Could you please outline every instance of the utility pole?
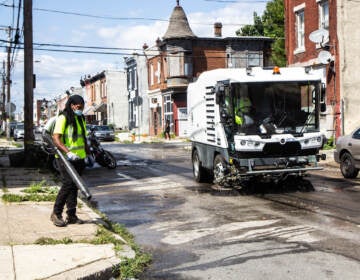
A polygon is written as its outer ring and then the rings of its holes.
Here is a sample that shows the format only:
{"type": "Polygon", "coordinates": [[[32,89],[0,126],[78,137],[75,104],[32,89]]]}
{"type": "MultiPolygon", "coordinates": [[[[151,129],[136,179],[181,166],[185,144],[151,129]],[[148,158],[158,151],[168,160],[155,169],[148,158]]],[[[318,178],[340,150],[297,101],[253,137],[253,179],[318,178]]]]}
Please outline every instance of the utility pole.
{"type": "Polygon", "coordinates": [[[7,57],[6,76],[6,84],[7,100],[6,104],[8,112],[6,115],[6,134],[8,141],[10,138],[10,126],[11,108],[11,94],[10,96],[11,82],[10,76],[11,68],[11,28],[9,25],[8,30],[8,40],[7,57]]]}
{"type": "Polygon", "coordinates": [[[25,0],[24,3],[23,15],[24,23],[24,117],[25,121],[24,128],[24,141],[25,159],[29,154],[28,152],[33,144],[35,139],[33,131],[33,88],[34,84],[33,67],[33,40],[32,17],[32,0],[25,0]]]}
{"type": "Polygon", "coordinates": [[[3,60],[3,64],[2,81],[2,86],[1,103],[2,103],[1,110],[1,125],[4,129],[4,122],[6,122],[5,108],[6,104],[5,93],[5,86],[6,82],[5,77],[5,60],[3,60]]]}

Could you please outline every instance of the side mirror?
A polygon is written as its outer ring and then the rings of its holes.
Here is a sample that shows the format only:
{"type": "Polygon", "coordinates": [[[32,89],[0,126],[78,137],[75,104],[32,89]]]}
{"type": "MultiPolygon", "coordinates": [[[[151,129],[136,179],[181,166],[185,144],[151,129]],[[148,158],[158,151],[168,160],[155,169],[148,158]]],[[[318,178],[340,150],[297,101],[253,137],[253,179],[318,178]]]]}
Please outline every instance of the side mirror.
{"type": "Polygon", "coordinates": [[[225,88],[223,84],[222,83],[218,83],[215,87],[215,96],[216,94],[215,98],[216,104],[218,104],[222,103],[224,96],[225,88]]]}
{"type": "Polygon", "coordinates": [[[222,102],[223,96],[223,92],[217,91],[216,94],[216,101],[215,99],[216,103],[217,104],[223,103],[222,102]]]}

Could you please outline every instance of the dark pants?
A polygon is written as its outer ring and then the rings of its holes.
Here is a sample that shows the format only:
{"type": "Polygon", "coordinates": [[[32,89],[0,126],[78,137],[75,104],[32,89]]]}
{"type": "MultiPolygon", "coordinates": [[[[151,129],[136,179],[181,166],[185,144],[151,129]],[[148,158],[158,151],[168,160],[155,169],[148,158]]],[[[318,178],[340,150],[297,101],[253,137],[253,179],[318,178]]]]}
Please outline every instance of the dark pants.
{"type": "MultiPolygon", "coordinates": [[[[58,158],[56,160],[59,168],[60,178],[61,176],[62,185],[56,198],[54,206],[54,213],[57,215],[61,215],[64,209],[65,203],[67,208],[67,216],[74,216],[76,213],[77,200],[78,190],[76,185],[68,174],[66,170],[63,162],[58,158]]],[[[77,172],[78,172],[80,176],[85,168],[85,164],[84,160],[78,160],[71,163],[75,168],[77,172]]]]}

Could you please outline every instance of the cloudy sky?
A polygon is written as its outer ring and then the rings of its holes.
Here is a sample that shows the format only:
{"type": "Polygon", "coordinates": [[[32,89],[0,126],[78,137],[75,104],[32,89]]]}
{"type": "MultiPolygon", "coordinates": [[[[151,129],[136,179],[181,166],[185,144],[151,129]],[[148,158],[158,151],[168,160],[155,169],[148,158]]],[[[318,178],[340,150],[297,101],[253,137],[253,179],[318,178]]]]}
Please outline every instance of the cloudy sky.
{"type": "MultiPolygon", "coordinates": [[[[34,92],[34,99],[53,98],[63,93],[72,86],[79,87],[79,80],[86,75],[92,75],[107,69],[116,69],[123,70],[123,57],[128,56],[135,51],[141,49],[144,43],[150,46],[154,45],[157,38],[163,36],[167,30],[169,18],[176,4],[176,0],[64,0],[60,1],[50,0],[33,0],[33,32],[34,52],[34,72],[38,78],[34,92]],[[96,53],[82,53],[91,51],[96,53]]],[[[239,29],[242,25],[252,23],[253,13],[262,14],[268,0],[180,0],[180,4],[186,13],[193,32],[199,37],[213,37],[213,23],[218,21],[223,23],[223,37],[235,36],[235,31],[239,29]]],[[[18,9],[19,0],[0,0],[0,58],[3,62],[6,58],[5,51],[7,37],[6,26],[16,27],[18,14],[20,14],[19,24],[20,30],[23,22],[22,15],[23,11],[18,9]]],[[[17,106],[17,112],[23,111],[23,53],[20,45],[13,56],[14,66],[11,72],[12,76],[11,101],[17,106]]],[[[22,36],[19,42],[23,42],[22,36]]]]}

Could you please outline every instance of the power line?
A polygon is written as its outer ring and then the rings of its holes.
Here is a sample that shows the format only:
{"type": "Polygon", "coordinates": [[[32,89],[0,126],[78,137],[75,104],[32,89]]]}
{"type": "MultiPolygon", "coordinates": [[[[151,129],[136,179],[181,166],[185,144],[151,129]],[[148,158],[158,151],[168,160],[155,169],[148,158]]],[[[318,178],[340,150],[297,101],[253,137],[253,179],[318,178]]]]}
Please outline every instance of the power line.
{"type": "MultiPolygon", "coordinates": [[[[106,16],[90,14],[75,12],[64,11],[52,9],[38,8],[33,8],[33,10],[44,12],[53,13],[63,14],[68,15],[72,15],[84,17],[95,18],[111,20],[126,21],[154,21],[169,22],[169,20],[168,19],[140,17],[122,17],[106,16]]],[[[223,26],[243,26],[248,24],[242,23],[223,23],[223,26]]],[[[191,24],[196,25],[213,25],[213,22],[209,23],[199,22],[192,22],[191,20],[191,24]]],[[[0,6],[10,7],[12,8],[17,7],[19,6],[12,5],[8,5],[0,2],[0,6]]],[[[261,0],[256,0],[252,1],[246,1],[250,3],[257,2],[267,2],[269,1],[261,0]]],[[[229,3],[233,2],[236,3],[240,3],[237,1],[226,1],[229,3]]],[[[216,0],[217,2],[222,1],[220,0],[216,0]]],[[[212,1],[210,0],[203,0],[206,1],[212,1]]]]}
{"type": "Polygon", "coordinates": [[[108,16],[104,16],[89,14],[75,12],[71,12],[58,10],[50,9],[38,8],[34,8],[34,10],[47,12],[64,14],[69,15],[74,15],[84,17],[98,18],[102,19],[117,20],[140,20],[159,21],[167,21],[169,20],[155,18],[135,17],[120,17],[108,16]]]}
{"type": "MultiPolygon", "coordinates": [[[[33,50],[46,51],[55,52],[72,53],[89,54],[110,55],[121,56],[125,56],[132,55],[132,53],[111,52],[91,51],[75,50],[59,49],[55,49],[43,48],[35,47],[37,48],[33,48],[33,50]]],[[[217,59],[222,58],[227,59],[227,54],[219,56],[212,56],[210,57],[202,55],[188,55],[188,57],[202,59],[217,59]]],[[[249,58],[246,56],[242,57],[236,56],[236,59],[244,60],[249,58]]],[[[137,53],[138,56],[147,56],[147,54],[141,53],[137,53]]],[[[262,51],[254,51],[254,53],[262,53],[262,51]]],[[[180,57],[180,55],[172,55],[172,57],[180,57]]],[[[218,53],[218,51],[214,51],[214,53],[218,53]]],[[[22,49],[24,48],[19,48],[22,49]]]]}

